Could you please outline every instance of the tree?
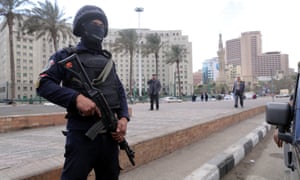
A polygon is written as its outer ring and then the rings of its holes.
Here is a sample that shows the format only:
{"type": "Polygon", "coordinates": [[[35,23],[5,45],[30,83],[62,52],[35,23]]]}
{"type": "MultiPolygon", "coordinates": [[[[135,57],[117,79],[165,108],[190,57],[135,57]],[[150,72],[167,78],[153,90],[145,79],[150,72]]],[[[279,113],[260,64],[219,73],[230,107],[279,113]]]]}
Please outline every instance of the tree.
{"type": "Polygon", "coordinates": [[[62,10],[58,7],[57,2],[53,4],[48,0],[47,0],[43,3],[44,2],[38,2],[39,6],[40,7],[35,7],[33,8],[30,16],[26,19],[24,23],[23,30],[28,31],[25,33],[33,34],[31,33],[36,33],[36,35],[37,39],[38,39],[46,35],[48,36],[49,41],[52,41],[54,46],[54,50],[57,51],[58,47],[57,43],[61,38],[64,40],[68,38],[66,37],[69,37],[74,40],[75,40],[74,36],[73,36],[71,27],[67,24],[67,20],[71,19],[69,18],[71,17],[64,18],[65,12],[64,14],[64,10],[62,10]]]}
{"type": "Polygon", "coordinates": [[[138,34],[137,34],[136,30],[132,29],[125,29],[119,31],[119,37],[117,38],[112,46],[113,47],[113,51],[118,53],[120,52],[126,54],[130,53],[129,54],[130,58],[129,77],[129,93],[132,97],[133,92],[132,85],[133,79],[132,81],[133,75],[133,58],[136,50],[138,38],[138,34]]]}
{"type": "Polygon", "coordinates": [[[19,23],[20,21],[21,23],[23,15],[28,13],[29,11],[27,8],[23,9],[21,8],[28,4],[33,4],[28,0],[0,0],[0,16],[6,17],[5,18],[4,25],[5,26],[1,27],[1,32],[7,25],[8,27],[9,35],[9,39],[10,69],[10,73],[11,95],[11,99],[15,99],[15,70],[14,53],[13,32],[13,28],[15,17],[19,23]]]}
{"type": "Polygon", "coordinates": [[[178,79],[179,95],[180,96],[182,95],[181,90],[181,88],[180,73],[179,66],[180,62],[182,62],[185,55],[185,49],[180,45],[172,45],[170,51],[166,52],[166,59],[167,57],[166,63],[168,64],[172,64],[176,63],[177,75],[178,79]]]}
{"type": "Polygon", "coordinates": [[[153,53],[155,56],[155,66],[156,70],[155,73],[158,74],[158,64],[159,52],[161,48],[164,44],[161,40],[160,36],[156,33],[154,34],[150,34],[146,35],[146,42],[143,46],[143,54],[147,55],[153,53]]]}

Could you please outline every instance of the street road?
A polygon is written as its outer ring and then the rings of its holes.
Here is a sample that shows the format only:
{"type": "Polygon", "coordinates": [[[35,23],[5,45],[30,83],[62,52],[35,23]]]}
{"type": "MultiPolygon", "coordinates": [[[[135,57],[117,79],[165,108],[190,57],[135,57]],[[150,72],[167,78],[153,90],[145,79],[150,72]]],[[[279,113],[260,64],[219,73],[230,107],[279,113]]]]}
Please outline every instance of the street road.
{"type": "Polygon", "coordinates": [[[283,149],[276,146],[273,140],[273,130],[271,130],[260,143],[255,146],[251,153],[250,153],[233,169],[225,176],[223,180],[298,180],[298,177],[296,176],[296,172],[291,172],[291,170],[285,167],[284,163],[283,154],[283,149]]]}

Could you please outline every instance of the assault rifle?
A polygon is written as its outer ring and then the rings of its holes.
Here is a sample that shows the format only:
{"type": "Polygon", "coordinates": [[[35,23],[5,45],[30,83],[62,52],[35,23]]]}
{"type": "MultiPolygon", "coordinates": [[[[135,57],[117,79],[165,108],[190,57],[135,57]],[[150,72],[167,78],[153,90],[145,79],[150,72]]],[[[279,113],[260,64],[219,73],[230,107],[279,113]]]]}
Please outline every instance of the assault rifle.
{"type": "MultiPolygon", "coordinates": [[[[117,127],[117,123],[118,121],[115,115],[111,110],[103,94],[99,89],[94,87],[91,82],[80,60],[78,55],[75,53],[70,56],[66,58],[59,62],[59,64],[60,64],[69,71],[73,73],[82,83],[86,92],[91,100],[93,100],[97,106],[100,110],[101,114],[101,118],[87,131],[85,135],[89,137],[93,141],[97,135],[102,131],[103,124],[109,132],[115,132],[117,127]]],[[[121,150],[125,150],[126,153],[130,161],[133,166],[135,165],[134,158],[135,153],[129,146],[126,140],[125,138],[124,141],[118,143],[121,150]]]]}
{"type": "MultiPolygon", "coordinates": [[[[284,142],[284,159],[285,165],[293,171],[296,169],[298,170],[295,172],[299,172],[300,164],[300,106],[300,77],[299,79],[300,74],[298,72],[294,94],[292,95],[291,102],[282,103],[278,102],[273,102],[267,103],[266,108],[266,120],[269,124],[277,126],[278,130],[278,138],[284,142]]],[[[297,175],[300,177],[300,174],[297,175]]]]}

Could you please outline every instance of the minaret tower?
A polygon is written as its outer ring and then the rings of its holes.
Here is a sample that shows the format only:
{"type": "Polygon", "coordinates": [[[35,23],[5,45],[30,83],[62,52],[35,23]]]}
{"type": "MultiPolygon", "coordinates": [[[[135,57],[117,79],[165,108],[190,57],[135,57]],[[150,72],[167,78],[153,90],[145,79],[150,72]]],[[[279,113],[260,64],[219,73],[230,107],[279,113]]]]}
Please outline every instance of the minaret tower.
{"type": "Polygon", "coordinates": [[[225,50],[223,46],[222,38],[222,34],[219,34],[219,48],[217,52],[219,63],[219,74],[217,80],[217,84],[226,84],[225,66],[225,50]]]}

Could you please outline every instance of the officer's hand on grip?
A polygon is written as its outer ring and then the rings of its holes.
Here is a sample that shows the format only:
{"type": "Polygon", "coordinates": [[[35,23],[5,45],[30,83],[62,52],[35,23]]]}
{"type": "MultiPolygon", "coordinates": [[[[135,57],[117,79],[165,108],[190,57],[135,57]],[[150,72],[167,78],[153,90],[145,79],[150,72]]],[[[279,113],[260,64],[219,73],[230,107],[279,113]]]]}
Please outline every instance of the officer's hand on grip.
{"type": "Polygon", "coordinates": [[[273,134],[273,139],[276,144],[279,148],[281,148],[283,144],[283,142],[280,138],[279,140],[278,133],[278,129],[275,129],[274,133],[273,134]]]}
{"type": "Polygon", "coordinates": [[[81,94],[79,94],[76,99],[76,106],[82,116],[92,116],[97,114],[100,118],[101,117],[101,113],[99,109],[93,101],[81,94]]]}
{"type": "Polygon", "coordinates": [[[127,125],[128,121],[126,118],[122,118],[119,120],[118,121],[116,132],[113,132],[111,133],[113,137],[116,141],[120,142],[124,141],[127,129],[127,125]]]}

